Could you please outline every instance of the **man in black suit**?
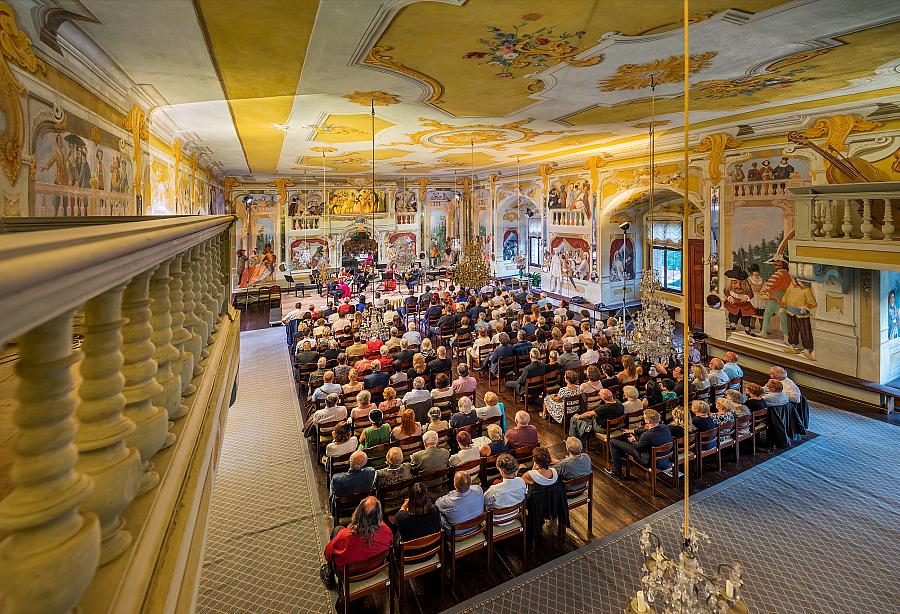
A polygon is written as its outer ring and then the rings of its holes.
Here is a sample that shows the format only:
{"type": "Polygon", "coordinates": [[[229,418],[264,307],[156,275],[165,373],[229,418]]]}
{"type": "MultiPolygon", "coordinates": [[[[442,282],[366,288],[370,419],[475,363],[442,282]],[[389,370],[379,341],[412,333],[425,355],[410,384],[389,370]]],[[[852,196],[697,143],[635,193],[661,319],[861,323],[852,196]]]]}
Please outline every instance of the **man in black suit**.
{"type": "Polygon", "coordinates": [[[453,329],[456,325],[456,321],[453,315],[450,311],[446,305],[442,308],[442,314],[437,323],[438,330],[445,329],[453,329]]]}
{"type": "Polygon", "coordinates": [[[432,293],[430,285],[426,285],[423,293],[419,297],[419,303],[425,302],[426,300],[430,302],[432,298],[432,293]]]}
{"type": "MultiPolygon", "coordinates": [[[[628,440],[614,439],[610,440],[611,452],[614,469],[604,469],[608,474],[618,479],[624,479],[622,472],[622,464],[627,455],[636,458],[641,465],[649,466],[652,448],[672,442],[673,438],[669,428],[661,423],[660,413],[650,408],[643,411],[644,428],[631,431],[627,429],[625,431],[628,435],[628,440]]],[[[660,469],[667,469],[671,464],[670,460],[658,461],[660,469]]]]}
{"type": "Polygon", "coordinates": [[[436,357],[427,363],[428,372],[433,373],[438,373],[452,371],[452,359],[447,357],[447,351],[445,346],[439,346],[436,353],[436,357]]]}
{"type": "Polygon", "coordinates": [[[526,379],[534,377],[542,377],[546,372],[546,367],[545,363],[541,361],[541,354],[539,350],[535,348],[529,351],[530,362],[527,366],[523,368],[517,381],[507,381],[505,385],[509,388],[514,388],[519,396],[524,395],[524,388],[526,379]]]}
{"type": "Polygon", "coordinates": [[[371,362],[372,368],[372,373],[364,377],[363,381],[365,390],[370,390],[384,387],[388,385],[389,375],[388,373],[381,371],[381,362],[376,360],[371,362]]]}
{"type": "Polygon", "coordinates": [[[485,360],[482,369],[490,368],[493,375],[498,376],[498,365],[500,360],[514,355],[513,346],[511,345],[509,336],[505,333],[500,333],[499,338],[499,344],[485,360]]]}

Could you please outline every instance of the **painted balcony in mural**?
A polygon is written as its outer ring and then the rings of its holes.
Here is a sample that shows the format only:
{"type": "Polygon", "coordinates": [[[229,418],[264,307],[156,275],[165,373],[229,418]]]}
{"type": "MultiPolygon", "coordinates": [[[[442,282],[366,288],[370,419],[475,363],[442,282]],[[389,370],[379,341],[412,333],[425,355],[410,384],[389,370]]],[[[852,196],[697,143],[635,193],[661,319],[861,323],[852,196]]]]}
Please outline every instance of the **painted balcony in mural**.
{"type": "Polygon", "coordinates": [[[239,315],[229,305],[228,275],[234,243],[234,216],[189,216],[141,221],[92,218],[20,218],[22,231],[0,233],[0,393],[0,533],[4,536],[0,582],[4,613],[84,611],[97,613],[190,612],[196,590],[211,493],[227,410],[235,387],[239,353],[239,315]]]}
{"type": "Polygon", "coordinates": [[[590,226],[590,218],[583,210],[560,210],[550,209],[548,213],[550,225],[555,226],[575,227],[590,226]]]}
{"type": "Polygon", "coordinates": [[[96,216],[122,216],[135,214],[130,210],[133,197],[130,193],[116,193],[100,189],[58,185],[40,182],[35,182],[35,215],[41,217],[73,217],[96,216]]]}
{"type": "Polygon", "coordinates": [[[896,223],[900,214],[900,181],[871,183],[827,185],[793,189],[796,226],[795,238],[788,244],[793,263],[828,264],[900,272],[900,229],[896,223]]]}
{"type": "Polygon", "coordinates": [[[726,192],[732,201],[755,202],[761,202],[770,201],[781,198],[791,199],[791,189],[810,185],[809,180],[797,178],[783,180],[735,181],[726,178],[725,185],[726,192]]]}
{"type": "Polygon", "coordinates": [[[290,218],[290,231],[316,230],[320,228],[321,216],[301,216],[290,218]]]}
{"type": "Polygon", "coordinates": [[[417,218],[416,213],[399,213],[395,213],[395,221],[398,226],[412,226],[416,224],[417,218]]]}

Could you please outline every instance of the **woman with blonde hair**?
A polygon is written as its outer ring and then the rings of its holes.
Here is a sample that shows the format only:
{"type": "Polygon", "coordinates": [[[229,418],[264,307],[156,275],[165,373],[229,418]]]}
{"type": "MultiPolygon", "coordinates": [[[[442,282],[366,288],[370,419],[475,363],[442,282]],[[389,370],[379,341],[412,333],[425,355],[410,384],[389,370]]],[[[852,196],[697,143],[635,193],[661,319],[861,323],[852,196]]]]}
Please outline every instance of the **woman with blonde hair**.
{"type": "Polygon", "coordinates": [[[616,376],[620,384],[629,384],[637,381],[643,372],[643,367],[636,365],[636,364],[632,356],[627,354],[622,356],[622,362],[623,370],[619,372],[616,376]]]}
{"type": "Polygon", "coordinates": [[[383,401],[379,404],[379,408],[384,414],[392,413],[394,410],[402,405],[401,401],[397,397],[397,393],[394,387],[388,386],[383,390],[383,401]]]}
{"type": "Polygon", "coordinates": [[[691,389],[696,393],[700,395],[707,394],[710,387],[710,383],[708,377],[708,373],[705,367],[701,364],[695,364],[691,366],[691,389]]]}
{"type": "Polygon", "coordinates": [[[495,456],[509,451],[509,445],[504,441],[503,432],[499,425],[495,424],[489,424],[486,430],[487,434],[488,442],[483,444],[480,449],[480,456],[495,456]]]}
{"type": "Polygon", "coordinates": [[[562,331],[558,327],[554,327],[551,331],[551,339],[548,343],[548,351],[559,351],[564,345],[562,338],[562,331]]]}
{"type": "Polygon", "coordinates": [[[413,366],[407,373],[408,379],[413,380],[417,377],[425,377],[427,374],[427,366],[424,355],[420,352],[413,355],[413,366]]]}
{"type": "Polygon", "coordinates": [[[348,373],[348,383],[343,385],[342,390],[343,394],[360,392],[363,388],[363,382],[358,380],[358,372],[355,368],[351,368],[348,373]]]}
{"type": "Polygon", "coordinates": [[[426,361],[429,359],[434,358],[435,352],[431,339],[426,336],[422,341],[420,347],[420,352],[426,361]]]}
{"type": "Polygon", "coordinates": [[[405,439],[422,435],[422,430],[421,425],[416,422],[415,417],[415,412],[410,409],[404,409],[401,414],[400,424],[393,429],[391,434],[393,440],[399,442],[405,439]]]}
{"type": "Polygon", "coordinates": [[[477,367],[478,365],[478,358],[479,348],[485,345],[489,345],[491,342],[488,334],[488,330],[484,328],[477,329],[477,335],[471,347],[466,350],[467,364],[471,370],[473,367],[473,361],[477,367]]]}

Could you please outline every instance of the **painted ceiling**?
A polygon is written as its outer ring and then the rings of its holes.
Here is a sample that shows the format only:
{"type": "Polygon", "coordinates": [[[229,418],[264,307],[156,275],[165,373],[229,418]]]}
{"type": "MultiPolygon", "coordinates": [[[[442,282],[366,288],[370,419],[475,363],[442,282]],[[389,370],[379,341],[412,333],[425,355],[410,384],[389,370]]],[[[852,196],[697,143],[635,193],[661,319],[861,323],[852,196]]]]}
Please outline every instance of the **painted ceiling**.
{"type": "MultiPolygon", "coordinates": [[[[379,175],[468,174],[469,168],[490,169],[602,153],[646,137],[652,115],[661,134],[681,127],[682,51],[681,2],[667,0],[331,0],[11,0],[41,53],[60,62],[60,54],[45,43],[48,35],[82,33],[134,82],[152,88],[161,104],[153,111],[208,150],[226,175],[265,177],[322,172],[357,174],[372,172],[372,103],[375,111],[376,171],[379,175]],[[651,103],[651,77],[656,90],[651,103]]],[[[691,123],[699,127],[761,123],[780,115],[846,101],[900,99],[900,4],[893,0],[695,0],[691,1],[691,123]]]]}

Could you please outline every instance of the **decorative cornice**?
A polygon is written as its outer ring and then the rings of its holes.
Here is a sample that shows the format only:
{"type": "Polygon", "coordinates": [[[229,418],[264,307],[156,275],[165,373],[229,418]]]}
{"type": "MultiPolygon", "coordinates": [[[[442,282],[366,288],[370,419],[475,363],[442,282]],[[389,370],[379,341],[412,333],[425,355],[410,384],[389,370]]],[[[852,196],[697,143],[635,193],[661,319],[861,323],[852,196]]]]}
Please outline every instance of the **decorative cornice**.
{"type": "Polygon", "coordinates": [[[743,142],[726,133],[723,132],[709,135],[703,138],[699,145],[693,151],[693,153],[700,153],[709,152],[708,172],[710,180],[714,185],[718,183],[722,180],[723,172],[721,169],[724,157],[724,153],[727,148],[735,148],[741,145],[743,142]]]}
{"type": "Polygon", "coordinates": [[[826,136],[826,144],[835,151],[847,151],[846,139],[851,132],[865,132],[873,130],[884,124],[878,121],[870,121],[854,115],[837,115],[827,118],[819,119],[813,126],[804,132],[804,136],[811,137],[826,136]]]}

